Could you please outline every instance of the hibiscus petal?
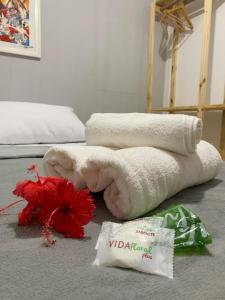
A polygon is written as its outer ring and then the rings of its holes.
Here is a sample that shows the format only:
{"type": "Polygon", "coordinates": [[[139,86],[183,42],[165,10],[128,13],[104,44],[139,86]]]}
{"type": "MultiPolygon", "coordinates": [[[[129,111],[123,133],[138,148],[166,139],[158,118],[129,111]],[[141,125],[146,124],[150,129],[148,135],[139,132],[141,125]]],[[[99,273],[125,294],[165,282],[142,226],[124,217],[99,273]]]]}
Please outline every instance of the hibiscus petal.
{"type": "Polygon", "coordinates": [[[81,202],[79,203],[75,203],[72,208],[72,212],[79,225],[85,225],[89,223],[92,220],[93,216],[93,212],[95,211],[96,207],[93,201],[93,199],[89,194],[89,197],[81,202]]]}
{"type": "Polygon", "coordinates": [[[25,180],[21,182],[18,182],[16,185],[15,191],[14,189],[13,194],[19,197],[22,197],[23,199],[24,195],[24,190],[27,184],[28,184],[32,181],[28,180],[25,180]]]}
{"type": "Polygon", "coordinates": [[[51,177],[50,178],[46,177],[39,177],[39,180],[36,182],[30,181],[32,180],[27,180],[17,183],[16,188],[13,192],[14,195],[21,197],[28,201],[38,205],[42,204],[45,199],[51,199],[55,197],[57,192],[57,186],[62,179],[55,178],[51,177]]]}
{"type": "Polygon", "coordinates": [[[23,226],[27,226],[31,221],[35,207],[32,205],[34,204],[28,203],[26,207],[19,213],[18,217],[18,221],[19,225],[23,226]]]}
{"type": "Polygon", "coordinates": [[[65,237],[78,238],[82,238],[84,235],[84,229],[75,222],[77,221],[73,219],[71,215],[72,214],[65,214],[61,211],[57,211],[57,213],[53,216],[52,221],[52,226],[55,230],[56,231],[60,233],[63,233],[65,237]]]}

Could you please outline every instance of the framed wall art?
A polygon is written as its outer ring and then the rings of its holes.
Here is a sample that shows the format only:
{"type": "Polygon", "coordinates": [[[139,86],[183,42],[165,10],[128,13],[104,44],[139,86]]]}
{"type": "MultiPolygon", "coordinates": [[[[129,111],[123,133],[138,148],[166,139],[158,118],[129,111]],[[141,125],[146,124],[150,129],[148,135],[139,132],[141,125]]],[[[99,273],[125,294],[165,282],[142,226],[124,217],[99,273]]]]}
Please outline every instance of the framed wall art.
{"type": "Polygon", "coordinates": [[[0,52],[5,53],[40,58],[41,56],[41,27],[40,4],[40,0],[0,0],[0,52]]]}

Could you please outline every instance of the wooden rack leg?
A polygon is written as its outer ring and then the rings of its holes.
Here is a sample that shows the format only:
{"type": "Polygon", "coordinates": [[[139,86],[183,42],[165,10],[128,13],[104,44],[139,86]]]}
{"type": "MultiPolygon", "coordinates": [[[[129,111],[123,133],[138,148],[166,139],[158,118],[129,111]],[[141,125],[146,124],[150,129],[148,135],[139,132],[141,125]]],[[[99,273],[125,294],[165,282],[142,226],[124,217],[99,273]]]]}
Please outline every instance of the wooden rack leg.
{"type": "Polygon", "coordinates": [[[153,66],[154,60],[154,56],[155,36],[155,25],[156,5],[156,0],[153,0],[151,6],[150,18],[149,27],[149,43],[148,62],[148,66],[147,85],[147,112],[151,112],[152,111],[153,93],[153,78],[154,64],[153,66]]]}
{"type": "MultiPolygon", "coordinates": [[[[170,100],[169,107],[174,109],[176,97],[176,83],[177,65],[177,58],[179,39],[179,35],[178,31],[174,30],[173,35],[173,41],[172,58],[171,76],[170,94],[170,100]]],[[[170,111],[170,113],[173,113],[173,111],[170,111]]]]}
{"type": "Polygon", "coordinates": [[[210,38],[211,28],[212,7],[212,0],[205,0],[204,5],[203,35],[202,53],[201,64],[201,69],[199,87],[199,109],[198,116],[203,119],[204,117],[204,107],[206,100],[207,93],[208,75],[209,55],[210,38]]]}

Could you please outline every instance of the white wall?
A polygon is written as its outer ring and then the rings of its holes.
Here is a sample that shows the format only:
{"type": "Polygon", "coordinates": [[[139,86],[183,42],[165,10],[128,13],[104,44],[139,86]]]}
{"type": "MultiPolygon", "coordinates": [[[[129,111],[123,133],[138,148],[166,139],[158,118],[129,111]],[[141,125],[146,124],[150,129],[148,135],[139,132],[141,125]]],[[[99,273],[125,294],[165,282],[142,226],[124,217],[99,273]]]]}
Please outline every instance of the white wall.
{"type": "Polygon", "coordinates": [[[84,122],[92,112],[119,112],[146,111],[146,89],[148,30],[150,0],[68,0],[64,1],[42,0],[42,56],[41,61],[0,54],[0,100],[35,101],[45,103],[67,105],[73,106],[80,117],[84,122]]]}
{"type": "MultiPolygon", "coordinates": [[[[176,94],[176,105],[194,105],[198,103],[198,90],[200,74],[202,39],[203,22],[202,14],[197,14],[192,17],[192,21],[194,26],[194,30],[193,34],[182,36],[178,53],[177,85],[176,94]]],[[[213,104],[223,103],[225,79],[225,2],[214,0],[213,5],[212,30],[211,39],[210,59],[209,68],[209,84],[208,93],[206,101],[213,104]]],[[[203,138],[208,140],[218,147],[219,143],[221,118],[221,112],[206,112],[204,134],[203,138]]],[[[171,43],[168,42],[167,53],[169,53],[168,57],[162,56],[160,60],[166,60],[164,67],[165,72],[164,89],[163,104],[167,107],[169,100],[169,90],[171,67],[171,57],[170,55],[171,43]]],[[[204,1],[198,1],[197,5],[201,7],[204,1]]],[[[193,11],[194,7],[190,6],[190,11],[193,11]]]]}
{"type": "Polygon", "coordinates": [[[165,69],[165,61],[166,61],[161,52],[161,42],[162,42],[161,38],[163,34],[163,31],[161,26],[157,21],[155,24],[155,40],[154,59],[154,63],[153,90],[153,107],[155,108],[164,106],[163,105],[164,94],[165,74],[166,76],[165,69]]]}

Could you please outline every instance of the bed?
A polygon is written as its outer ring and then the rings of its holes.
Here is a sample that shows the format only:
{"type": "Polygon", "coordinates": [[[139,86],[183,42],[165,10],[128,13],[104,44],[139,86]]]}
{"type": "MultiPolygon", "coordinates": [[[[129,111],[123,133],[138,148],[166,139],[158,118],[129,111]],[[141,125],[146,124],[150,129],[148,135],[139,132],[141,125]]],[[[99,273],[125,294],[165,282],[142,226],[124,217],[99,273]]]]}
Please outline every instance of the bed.
{"type": "MultiPolygon", "coordinates": [[[[39,226],[27,227],[17,227],[17,214],[22,205],[12,208],[0,217],[0,261],[1,265],[0,274],[0,296],[1,300],[28,299],[71,299],[75,300],[104,299],[168,299],[224,299],[225,289],[224,277],[225,271],[225,245],[224,241],[225,223],[225,163],[217,178],[203,185],[187,189],[162,204],[157,210],[165,209],[175,203],[182,203],[191,209],[205,221],[208,230],[213,236],[213,243],[208,249],[199,253],[183,256],[182,254],[175,256],[174,267],[174,279],[172,280],[161,277],[118,268],[96,267],[92,265],[96,253],[94,248],[103,220],[115,220],[105,208],[101,194],[95,194],[97,208],[94,219],[86,228],[86,238],[82,240],[66,239],[56,234],[57,242],[54,247],[48,248],[43,245],[39,226]]],[[[26,173],[26,168],[34,163],[38,165],[43,175],[42,156],[45,149],[40,147],[27,147],[9,146],[0,147],[0,206],[4,206],[15,199],[12,192],[16,182],[31,176],[26,173]]]]}

